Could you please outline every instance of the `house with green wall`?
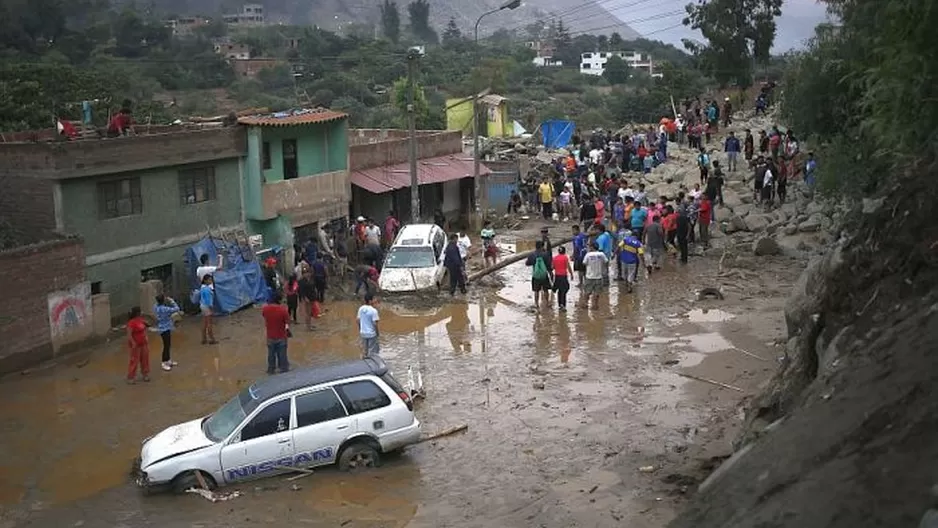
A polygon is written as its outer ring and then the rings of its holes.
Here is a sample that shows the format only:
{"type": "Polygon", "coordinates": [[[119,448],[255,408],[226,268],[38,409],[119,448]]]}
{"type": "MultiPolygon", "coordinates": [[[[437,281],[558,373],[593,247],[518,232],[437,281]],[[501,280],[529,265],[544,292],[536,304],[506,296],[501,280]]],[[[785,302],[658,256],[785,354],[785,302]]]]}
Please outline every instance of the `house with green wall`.
{"type": "Polygon", "coordinates": [[[269,114],[240,117],[238,121],[246,130],[247,150],[242,176],[243,204],[246,226],[250,233],[263,235],[263,246],[281,245],[291,256],[293,243],[313,233],[316,227],[340,221],[347,217],[350,198],[349,169],[348,120],[344,113],[319,108],[315,109],[298,109],[269,114]]]}
{"type": "Polygon", "coordinates": [[[152,279],[161,280],[167,293],[183,298],[190,287],[184,260],[185,249],[212,230],[231,230],[243,226],[241,181],[246,150],[246,132],[241,126],[196,128],[178,127],[154,127],[131,137],[67,141],[0,143],[0,177],[17,178],[19,194],[13,198],[32,210],[32,221],[62,234],[78,235],[84,240],[85,270],[93,294],[108,293],[112,317],[119,320],[135,305],[148,306],[153,299],[141,299],[141,281],[152,279]]]}

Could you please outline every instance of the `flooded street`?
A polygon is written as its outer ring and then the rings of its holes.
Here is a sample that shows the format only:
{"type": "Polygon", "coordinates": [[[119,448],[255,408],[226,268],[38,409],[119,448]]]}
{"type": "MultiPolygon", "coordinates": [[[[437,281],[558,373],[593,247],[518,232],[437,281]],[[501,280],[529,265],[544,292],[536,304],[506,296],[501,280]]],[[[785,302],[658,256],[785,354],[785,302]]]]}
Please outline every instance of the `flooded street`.
{"type": "MultiPolygon", "coordinates": [[[[420,367],[428,394],[416,410],[427,434],[465,423],[469,431],[411,447],[374,471],[351,475],[327,468],[291,483],[279,476],[240,485],[241,497],[215,504],[195,495],[143,497],[128,479],[132,457],[139,455],[140,441],[168,426],[210,413],[243,386],[264,375],[266,352],[262,320],[256,307],[218,321],[219,345],[200,346],[198,320],[187,317],[173,336],[175,370],[159,371],[159,335],[150,333],[152,383],[125,386],[126,354],[120,338],[63,362],[0,381],[0,526],[166,527],[292,525],[318,527],[604,526],[663,527],[706,473],[708,461],[729,455],[733,432],[740,422],[739,403],[774,371],[780,351],[772,345],[784,327],[781,309],[788,283],[800,270],[761,260],[779,271],[724,290],[726,301],[696,301],[696,289],[715,285],[716,253],[679,267],[672,261],[629,295],[614,282],[597,310],[533,310],[528,270],[517,264],[501,272],[502,288],[471,288],[467,300],[442,294],[410,299],[380,299],[382,355],[400,379],[410,364],[420,367]],[[681,375],[724,383],[727,388],[681,375]]],[[[312,332],[297,328],[288,348],[293,367],[359,357],[355,302],[326,302],[327,312],[312,332]]],[[[580,296],[574,287],[571,302],[580,296]]]]}

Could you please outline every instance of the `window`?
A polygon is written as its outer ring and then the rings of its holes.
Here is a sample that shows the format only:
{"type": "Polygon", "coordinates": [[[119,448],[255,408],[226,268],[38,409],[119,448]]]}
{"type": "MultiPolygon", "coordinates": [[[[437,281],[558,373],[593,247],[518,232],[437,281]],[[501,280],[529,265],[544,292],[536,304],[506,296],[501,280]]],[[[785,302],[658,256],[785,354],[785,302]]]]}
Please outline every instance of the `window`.
{"type": "Polygon", "coordinates": [[[387,260],[383,267],[390,268],[421,268],[434,267],[439,257],[434,258],[434,251],[425,246],[412,247],[404,246],[394,246],[389,251],[387,255],[387,260]]]}
{"type": "Polygon", "coordinates": [[[583,53],[582,56],[583,59],[588,59],[592,58],[592,53],[583,53]]]}
{"type": "Polygon", "coordinates": [[[105,219],[142,214],[142,202],[140,182],[139,177],[135,177],[98,183],[98,193],[100,217],[105,219]]]}
{"type": "Polygon", "coordinates": [[[271,160],[270,142],[262,142],[262,169],[265,170],[271,169],[272,165],[271,160]]]}
{"type": "Polygon", "coordinates": [[[91,294],[93,295],[97,295],[102,293],[102,281],[91,282],[91,294]]]}
{"type": "Polygon", "coordinates": [[[241,431],[241,441],[244,441],[269,435],[289,430],[291,402],[289,398],[284,400],[278,401],[262,409],[241,431]]]}
{"type": "Polygon", "coordinates": [[[390,405],[391,401],[383,390],[370,380],[364,380],[336,386],[336,388],[350,414],[357,414],[384,407],[390,405]]]}
{"type": "Polygon", "coordinates": [[[200,167],[184,170],[179,172],[179,184],[180,198],[183,205],[200,203],[214,200],[216,197],[214,167],[200,167]]]}
{"type": "Polygon", "coordinates": [[[581,65],[581,69],[587,70],[591,68],[590,64],[588,63],[582,63],[581,65]]]}
{"type": "Polygon", "coordinates": [[[296,397],[297,428],[316,424],[347,416],[345,410],[332,388],[307,394],[296,397]]]}

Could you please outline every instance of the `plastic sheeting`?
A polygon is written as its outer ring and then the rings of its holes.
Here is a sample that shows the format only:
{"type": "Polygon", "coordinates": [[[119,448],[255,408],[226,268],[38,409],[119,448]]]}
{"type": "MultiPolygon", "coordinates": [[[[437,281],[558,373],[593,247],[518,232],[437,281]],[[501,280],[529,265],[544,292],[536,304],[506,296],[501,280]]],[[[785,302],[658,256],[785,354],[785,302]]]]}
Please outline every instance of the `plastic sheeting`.
{"type": "Polygon", "coordinates": [[[197,290],[200,286],[196,272],[202,255],[207,254],[212,265],[218,262],[218,247],[224,248],[224,259],[223,268],[214,274],[216,308],[220,313],[229,314],[254,303],[265,302],[268,296],[268,288],[259,262],[254,258],[253,253],[236,245],[227,245],[221,240],[207,237],[186,249],[186,260],[192,289],[197,290]]]}
{"type": "Polygon", "coordinates": [[[557,149],[566,147],[570,144],[575,128],[574,122],[562,120],[548,120],[541,123],[541,130],[544,146],[549,149],[557,149]]]}

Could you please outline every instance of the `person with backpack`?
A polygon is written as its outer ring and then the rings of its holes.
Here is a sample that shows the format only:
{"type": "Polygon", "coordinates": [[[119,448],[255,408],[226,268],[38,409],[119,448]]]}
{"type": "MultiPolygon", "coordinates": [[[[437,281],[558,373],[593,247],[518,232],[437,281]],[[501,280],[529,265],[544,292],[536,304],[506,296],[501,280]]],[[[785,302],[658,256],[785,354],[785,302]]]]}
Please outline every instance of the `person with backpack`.
{"type": "Polygon", "coordinates": [[[709,176],[710,160],[709,156],[704,148],[701,148],[698,156],[697,161],[700,173],[700,178],[701,184],[706,184],[709,176]]]}
{"type": "Polygon", "coordinates": [[[545,250],[543,241],[538,240],[535,245],[535,251],[528,258],[525,265],[532,267],[532,290],[534,294],[534,300],[535,306],[539,306],[540,297],[540,293],[544,291],[545,299],[550,291],[553,280],[552,260],[550,252],[545,250]]]}

